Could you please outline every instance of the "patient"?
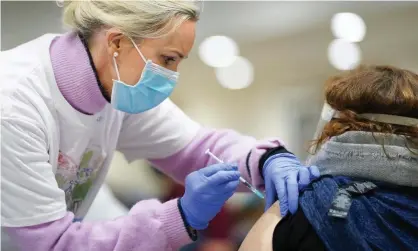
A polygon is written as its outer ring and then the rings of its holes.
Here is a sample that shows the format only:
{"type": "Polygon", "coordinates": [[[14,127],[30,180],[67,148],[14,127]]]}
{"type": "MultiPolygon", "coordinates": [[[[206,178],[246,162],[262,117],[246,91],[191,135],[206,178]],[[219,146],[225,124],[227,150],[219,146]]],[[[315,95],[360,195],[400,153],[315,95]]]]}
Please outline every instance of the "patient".
{"type": "Polygon", "coordinates": [[[240,251],[258,250],[262,251],[279,250],[418,250],[418,75],[412,72],[389,66],[362,67],[331,79],[326,83],[325,90],[326,103],[331,107],[333,112],[323,114],[326,121],[313,145],[313,154],[308,160],[308,164],[319,166],[321,177],[300,193],[298,210],[293,214],[288,214],[280,220],[278,203],[264,214],[254,226],[242,244],[240,251]]]}

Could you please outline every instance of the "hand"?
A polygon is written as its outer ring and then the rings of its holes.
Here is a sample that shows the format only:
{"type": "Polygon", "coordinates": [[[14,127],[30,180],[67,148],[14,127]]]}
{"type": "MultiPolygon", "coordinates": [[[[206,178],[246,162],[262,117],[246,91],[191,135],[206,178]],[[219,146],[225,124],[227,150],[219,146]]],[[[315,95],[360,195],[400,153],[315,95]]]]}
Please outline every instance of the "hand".
{"type": "Polygon", "coordinates": [[[213,219],[218,214],[225,203],[233,194],[238,187],[240,174],[237,166],[225,164],[216,164],[211,166],[201,169],[190,174],[186,177],[185,186],[185,193],[180,200],[180,204],[184,213],[186,220],[190,226],[197,230],[205,229],[208,225],[209,221],[213,219]]]}
{"type": "Polygon", "coordinates": [[[287,153],[280,153],[269,158],[265,163],[263,169],[263,173],[265,181],[266,201],[265,210],[271,207],[274,202],[278,198],[280,206],[281,215],[285,216],[289,210],[292,214],[296,212],[298,207],[299,190],[303,189],[313,180],[320,176],[319,169],[315,166],[307,167],[302,165],[298,159],[293,154],[287,153]]]}

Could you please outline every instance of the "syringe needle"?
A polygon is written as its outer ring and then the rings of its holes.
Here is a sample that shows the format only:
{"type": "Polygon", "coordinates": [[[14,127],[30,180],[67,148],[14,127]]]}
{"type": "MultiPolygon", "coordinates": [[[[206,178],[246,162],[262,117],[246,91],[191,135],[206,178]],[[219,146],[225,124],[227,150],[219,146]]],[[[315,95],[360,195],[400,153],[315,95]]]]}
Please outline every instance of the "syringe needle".
{"type": "Polygon", "coordinates": [[[244,178],[240,177],[240,181],[255,194],[262,199],[264,199],[264,194],[253,186],[247,181],[244,178]]]}
{"type": "MultiPolygon", "coordinates": [[[[248,188],[255,194],[259,197],[263,199],[264,199],[264,196],[262,192],[261,192],[253,186],[247,181],[242,177],[240,177],[239,180],[248,188]]],[[[207,149],[205,153],[214,159],[219,163],[224,163],[223,161],[216,156],[208,149],[207,149]]]]}

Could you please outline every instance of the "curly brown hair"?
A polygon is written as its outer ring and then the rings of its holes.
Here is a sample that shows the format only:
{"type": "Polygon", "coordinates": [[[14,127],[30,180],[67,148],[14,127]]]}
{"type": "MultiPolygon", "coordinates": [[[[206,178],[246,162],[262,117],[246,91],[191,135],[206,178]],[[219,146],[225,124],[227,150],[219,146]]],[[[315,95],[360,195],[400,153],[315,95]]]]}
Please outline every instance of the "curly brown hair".
{"type": "Polygon", "coordinates": [[[418,119],[418,75],[408,70],[398,68],[391,66],[361,66],[361,67],[343,74],[332,77],[326,81],[325,88],[325,100],[331,107],[339,112],[339,117],[333,119],[325,125],[323,130],[319,137],[312,142],[315,153],[325,141],[331,137],[340,135],[348,131],[363,131],[402,135],[406,137],[406,143],[412,142],[417,145],[418,133],[418,126],[406,126],[376,122],[362,118],[357,114],[370,113],[385,114],[409,117],[418,119]]]}

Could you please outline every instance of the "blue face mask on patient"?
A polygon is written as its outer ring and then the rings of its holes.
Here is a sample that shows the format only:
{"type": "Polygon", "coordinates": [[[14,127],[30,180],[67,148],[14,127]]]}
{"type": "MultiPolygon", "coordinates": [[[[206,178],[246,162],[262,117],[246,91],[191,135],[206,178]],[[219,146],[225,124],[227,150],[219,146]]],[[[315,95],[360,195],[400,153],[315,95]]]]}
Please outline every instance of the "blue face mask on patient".
{"type": "Polygon", "coordinates": [[[116,109],[127,113],[134,114],[140,113],[151,109],[157,106],[169,97],[177,83],[179,75],[179,73],[167,69],[154,63],[150,60],[146,60],[136,44],[132,41],[133,44],[136,49],[145,63],[140,79],[135,85],[129,85],[121,81],[119,71],[116,62],[117,53],[114,54],[113,61],[118,80],[113,80],[113,84],[111,102],[112,106],[116,109]]]}

